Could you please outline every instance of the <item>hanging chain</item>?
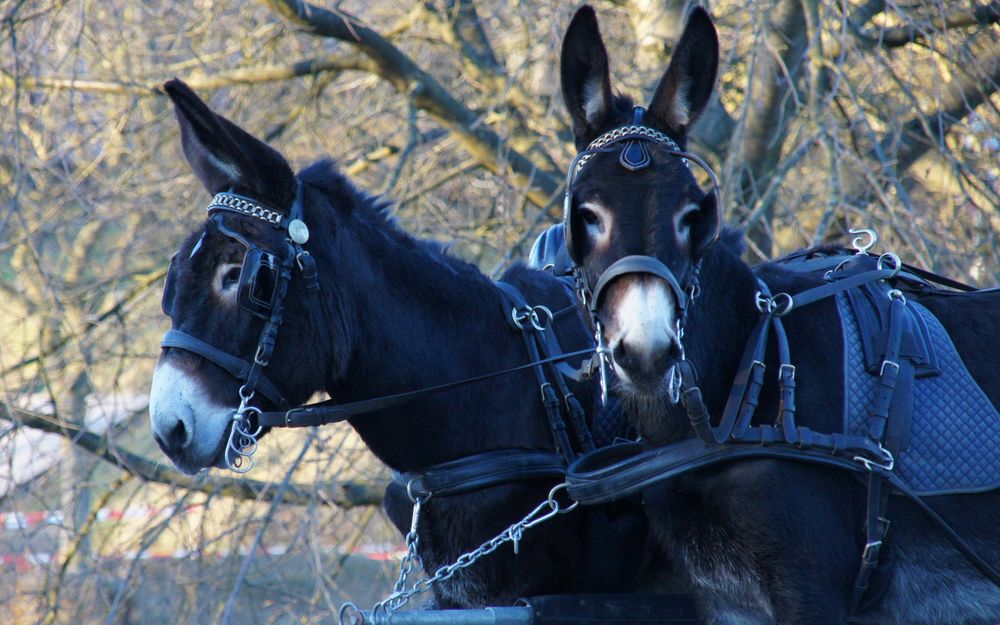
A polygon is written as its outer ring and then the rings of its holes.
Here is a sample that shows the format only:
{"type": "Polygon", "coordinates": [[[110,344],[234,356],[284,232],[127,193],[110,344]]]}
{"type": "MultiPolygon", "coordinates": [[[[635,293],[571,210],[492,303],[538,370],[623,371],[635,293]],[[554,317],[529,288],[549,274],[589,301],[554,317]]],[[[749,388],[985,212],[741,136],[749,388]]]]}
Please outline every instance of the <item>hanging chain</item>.
{"type": "Polygon", "coordinates": [[[253,413],[261,415],[260,409],[249,405],[249,401],[254,395],[254,391],[248,391],[245,384],[239,389],[240,405],[231,418],[233,422],[230,431],[225,454],[225,461],[228,468],[233,471],[242,474],[249,472],[254,465],[252,457],[257,449],[257,439],[260,435],[263,428],[259,427],[253,433],[249,429],[249,415],[253,413]]]}
{"type": "MultiPolygon", "coordinates": [[[[401,561],[399,577],[395,583],[393,593],[376,604],[370,612],[376,625],[387,623],[392,614],[408,603],[413,596],[429,591],[433,585],[448,580],[461,570],[469,568],[480,559],[492,553],[507,543],[512,543],[516,554],[525,530],[545,522],[560,514],[565,514],[575,509],[580,504],[576,501],[564,508],[556,498],[558,492],[566,488],[567,484],[563,483],[554,487],[549,493],[548,497],[523,518],[474,550],[463,554],[453,563],[438,568],[432,576],[416,581],[407,589],[407,579],[415,566],[422,566],[422,561],[417,553],[418,541],[417,532],[421,503],[419,498],[415,500],[410,532],[406,535],[407,553],[401,561]]],[[[340,625],[364,625],[364,616],[353,604],[346,603],[340,609],[340,625]]]]}
{"type": "MultiPolygon", "coordinates": [[[[680,311],[675,323],[675,332],[679,350],[679,361],[686,361],[686,352],[684,346],[684,342],[687,320],[687,314],[688,310],[701,293],[699,277],[701,268],[702,260],[700,259],[694,263],[690,280],[686,289],[688,300],[687,307],[680,311]]],[[[680,369],[675,363],[668,372],[668,378],[667,393],[669,401],[674,405],[679,405],[681,398],[683,379],[680,369]]]]}

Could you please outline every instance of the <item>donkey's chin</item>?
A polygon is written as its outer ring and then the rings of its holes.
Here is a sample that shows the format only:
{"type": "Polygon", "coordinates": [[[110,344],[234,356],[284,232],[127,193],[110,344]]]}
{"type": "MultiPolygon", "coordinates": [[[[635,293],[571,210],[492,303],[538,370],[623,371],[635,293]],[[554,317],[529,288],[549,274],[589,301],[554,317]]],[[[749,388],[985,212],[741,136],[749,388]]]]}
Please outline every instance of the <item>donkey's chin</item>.
{"type": "Polygon", "coordinates": [[[194,475],[211,468],[228,468],[226,457],[228,446],[229,431],[227,429],[214,448],[206,448],[204,444],[188,447],[175,451],[163,450],[176,468],[181,472],[188,475],[194,475]]]}
{"type": "Polygon", "coordinates": [[[664,390],[660,392],[653,390],[647,391],[631,382],[624,380],[619,377],[613,387],[613,393],[632,422],[641,427],[646,431],[663,421],[670,404],[665,389],[667,385],[663,385],[664,390]]]}
{"type": "Polygon", "coordinates": [[[647,398],[652,400],[666,397],[668,392],[669,378],[675,359],[671,359],[669,363],[660,363],[655,370],[630,370],[615,364],[614,370],[618,378],[617,389],[631,396],[647,398]]]}

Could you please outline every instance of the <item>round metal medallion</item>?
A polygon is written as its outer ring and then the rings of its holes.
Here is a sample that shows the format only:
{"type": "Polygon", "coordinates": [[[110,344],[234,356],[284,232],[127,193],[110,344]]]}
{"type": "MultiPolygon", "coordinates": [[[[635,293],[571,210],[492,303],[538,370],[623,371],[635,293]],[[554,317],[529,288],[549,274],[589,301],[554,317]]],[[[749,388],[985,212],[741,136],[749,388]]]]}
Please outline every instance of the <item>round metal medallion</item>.
{"type": "Polygon", "coordinates": [[[288,225],[288,232],[291,239],[296,243],[300,245],[305,244],[309,237],[309,232],[308,228],[304,222],[294,218],[288,225]]]}

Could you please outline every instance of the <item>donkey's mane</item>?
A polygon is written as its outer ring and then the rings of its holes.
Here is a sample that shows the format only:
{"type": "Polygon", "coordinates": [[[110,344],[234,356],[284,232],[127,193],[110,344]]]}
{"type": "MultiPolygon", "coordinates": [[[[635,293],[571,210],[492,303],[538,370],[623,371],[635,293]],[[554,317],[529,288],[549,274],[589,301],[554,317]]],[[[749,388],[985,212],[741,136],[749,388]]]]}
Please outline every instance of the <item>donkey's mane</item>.
{"type": "Polygon", "coordinates": [[[615,119],[631,118],[631,114],[635,106],[635,102],[632,97],[621,93],[615,93],[612,99],[612,118],[615,119]]]}
{"type": "MultiPolygon", "coordinates": [[[[302,181],[323,191],[330,202],[345,214],[360,213],[353,221],[371,235],[370,240],[384,241],[390,253],[404,254],[411,262],[422,257],[426,261],[448,270],[458,277],[487,284],[492,283],[476,266],[450,254],[445,244],[415,237],[401,228],[393,212],[394,203],[386,198],[366,192],[356,187],[337,167],[333,159],[326,158],[318,161],[302,170],[298,175],[302,181]]],[[[404,265],[416,280],[423,282],[430,278],[433,272],[427,274],[420,266],[404,265]]],[[[436,283],[440,289],[445,286],[440,283],[436,283]]]]}
{"type": "Polygon", "coordinates": [[[729,226],[724,226],[721,230],[718,243],[729,250],[738,257],[742,256],[746,249],[744,235],[743,231],[737,228],[729,226]]]}

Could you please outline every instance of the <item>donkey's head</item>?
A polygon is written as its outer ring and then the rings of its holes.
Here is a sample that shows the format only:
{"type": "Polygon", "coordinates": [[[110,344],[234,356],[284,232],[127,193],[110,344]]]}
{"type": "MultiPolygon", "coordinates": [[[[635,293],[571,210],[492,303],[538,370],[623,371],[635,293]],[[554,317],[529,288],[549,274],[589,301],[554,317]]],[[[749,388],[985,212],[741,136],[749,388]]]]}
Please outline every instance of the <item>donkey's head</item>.
{"type": "Polygon", "coordinates": [[[240,404],[246,374],[255,359],[267,363],[251,404],[262,409],[273,409],[285,402],[296,405],[323,386],[333,355],[322,350],[331,344],[329,324],[309,290],[315,286],[315,260],[329,268],[329,241],[334,224],[316,223],[336,218],[326,194],[299,182],[282,155],[214,112],[183,83],[174,79],[164,86],[175,106],[185,155],[195,174],[214,197],[203,225],[189,235],[171,261],[163,297],[163,310],[173,321],[151,383],[150,412],[155,441],[181,470],[192,473],[209,466],[225,466],[235,452],[226,448],[236,407],[240,404]],[[266,325],[280,325],[277,336],[262,341],[266,325]]]}
{"type": "Polygon", "coordinates": [[[634,391],[653,395],[663,391],[667,372],[681,352],[678,322],[701,256],[717,237],[720,223],[716,195],[702,190],[689,168],[692,158],[683,158],[689,128],[704,110],[714,86],[718,62],[718,40],[712,21],[703,9],[695,8],[647,109],[635,108],[627,98],[612,95],[607,54],[592,7],[578,9],[564,38],[561,56],[562,94],[572,118],[578,155],[569,170],[565,228],[569,251],[594,299],[590,302],[621,380],[634,391]],[[656,269],[640,261],[627,266],[615,262],[635,255],[659,260],[656,269]]]}

